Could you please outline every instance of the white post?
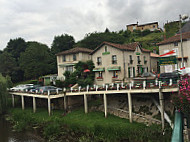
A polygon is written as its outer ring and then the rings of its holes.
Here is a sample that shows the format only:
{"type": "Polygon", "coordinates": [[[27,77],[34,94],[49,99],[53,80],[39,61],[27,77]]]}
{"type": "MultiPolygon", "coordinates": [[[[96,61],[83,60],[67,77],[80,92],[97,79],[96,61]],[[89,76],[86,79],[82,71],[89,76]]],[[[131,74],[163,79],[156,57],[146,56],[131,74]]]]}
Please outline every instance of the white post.
{"type": "Polygon", "coordinates": [[[105,114],[105,118],[107,118],[107,97],[105,93],[104,94],[104,108],[105,114]]]}
{"type": "Polygon", "coordinates": [[[98,85],[96,85],[96,92],[98,89],[98,85]]]}
{"type": "Polygon", "coordinates": [[[38,93],[38,90],[35,90],[36,94],[38,93]]]}
{"type": "Polygon", "coordinates": [[[48,111],[49,117],[51,114],[51,100],[49,94],[48,96],[48,111]]]}
{"type": "Polygon", "coordinates": [[[22,110],[24,110],[24,106],[25,108],[24,103],[24,96],[22,94],[21,98],[22,104],[22,110]]]}
{"type": "Polygon", "coordinates": [[[70,88],[72,94],[72,92],[73,88],[70,88]]]}
{"type": "Polygon", "coordinates": [[[88,109],[87,98],[86,94],[84,94],[84,103],[85,113],[88,113],[88,109]]]}
{"type": "Polygon", "coordinates": [[[89,85],[88,84],[86,90],[88,93],[89,89],[89,85]]]}
{"type": "Polygon", "coordinates": [[[132,104],[131,93],[128,92],[128,99],[129,113],[129,118],[131,124],[132,122],[132,104]]]}
{"type": "Polygon", "coordinates": [[[161,88],[161,81],[159,81],[159,88],[161,88]]]}
{"type": "Polygon", "coordinates": [[[33,98],[33,111],[35,114],[36,110],[36,100],[34,96],[33,98]]]}
{"type": "Polygon", "coordinates": [[[159,97],[161,110],[161,117],[162,125],[162,129],[164,132],[164,126],[165,128],[164,123],[164,101],[163,92],[162,94],[161,89],[159,89],[159,97]]]}
{"type": "Polygon", "coordinates": [[[132,79],[131,84],[132,88],[134,85],[134,81],[132,79]]]}
{"type": "Polygon", "coordinates": [[[106,92],[108,88],[108,85],[106,85],[106,92]]]}
{"type": "Polygon", "coordinates": [[[57,87],[56,92],[58,95],[59,93],[59,91],[57,87]]]}
{"type": "Polygon", "coordinates": [[[94,83],[94,88],[96,88],[96,85],[94,83]]]}
{"type": "Polygon", "coordinates": [[[50,94],[50,90],[48,90],[48,97],[50,94]]]}
{"type": "Polygon", "coordinates": [[[112,83],[112,87],[114,87],[114,83],[112,83]]]}
{"type": "Polygon", "coordinates": [[[103,88],[105,88],[105,84],[103,84],[103,88]]]}
{"type": "Polygon", "coordinates": [[[121,86],[123,89],[123,83],[122,81],[121,86]]]}
{"type": "Polygon", "coordinates": [[[146,87],[146,81],[143,81],[143,89],[147,88],[146,87]]]}
{"type": "Polygon", "coordinates": [[[81,86],[79,86],[79,93],[81,89],[81,86]]]}
{"type": "Polygon", "coordinates": [[[170,86],[172,86],[172,79],[170,79],[169,87],[170,86]]]}
{"type": "Polygon", "coordinates": [[[132,83],[129,84],[129,88],[131,91],[132,85],[132,83]]]}
{"type": "Polygon", "coordinates": [[[158,84],[158,79],[156,77],[155,82],[156,87],[158,84]]]}
{"type": "Polygon", "coordinates": [[[13,93],[12,96],[12,106],[15,107],[15,99],[13,93]]]}
{"type": "Polygon", "coordinates": [[[117,90],[119,90],[119,84],[117,84],[117,90]]]}

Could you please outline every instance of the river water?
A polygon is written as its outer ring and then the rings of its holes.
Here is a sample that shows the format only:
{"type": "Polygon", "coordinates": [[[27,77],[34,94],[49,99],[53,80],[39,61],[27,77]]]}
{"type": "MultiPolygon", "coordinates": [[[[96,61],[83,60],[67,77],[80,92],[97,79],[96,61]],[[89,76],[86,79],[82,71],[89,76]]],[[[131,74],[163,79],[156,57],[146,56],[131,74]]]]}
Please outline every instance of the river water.
{"type": "Polygon", "coordinates": [[[31,134],[33,133],[25,132],[20,133],[16,132],[13,132],[10,125],[4,118],[0,116],[0,142],[43,142],[43,140],[35,135],[31,134]]]}

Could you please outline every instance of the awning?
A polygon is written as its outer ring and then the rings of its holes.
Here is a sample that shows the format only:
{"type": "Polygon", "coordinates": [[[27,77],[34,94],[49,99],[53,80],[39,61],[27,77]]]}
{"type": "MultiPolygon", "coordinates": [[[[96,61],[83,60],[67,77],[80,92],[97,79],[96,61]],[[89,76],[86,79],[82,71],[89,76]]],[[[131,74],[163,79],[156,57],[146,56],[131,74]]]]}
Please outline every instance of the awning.
{"type": "Polygon", "coordinates": [[[110,71],[118,71],[122,68],[119,66],[111,66],[113,67],[108,67],[107,70],[110,71]]]}
{"type": "Polygon", "coordinates": [[[89,72],[91,71],[88,69],[86,69],[82,72],[86,72],[84,73],[89,72]]]}
{"type": "Polygon", "coordinates": [[[73,66],[76,64],[60,64],[62,65],[57,65],[60,67],[73,66]]]}
{"type": "Polygon", "coordinates": [[[96,72],[101,71],[105,71],[105,68],[94,68],[93,71],[96,72]]]}

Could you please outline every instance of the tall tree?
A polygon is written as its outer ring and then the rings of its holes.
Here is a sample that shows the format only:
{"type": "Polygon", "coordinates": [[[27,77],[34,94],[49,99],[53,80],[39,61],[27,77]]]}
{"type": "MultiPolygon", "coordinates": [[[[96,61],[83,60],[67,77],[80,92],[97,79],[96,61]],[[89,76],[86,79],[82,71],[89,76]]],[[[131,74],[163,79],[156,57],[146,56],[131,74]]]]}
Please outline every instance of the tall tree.
{"type": "Polygon", "coordinates": [[[51,50],[53,54],[55,54],[59,52],[67,50],[72,48],[75,43],[75,41],[73,37],[74,36],[67,35],[69,34],[64,34],[63,36],[63,34],[60,36],[55,36],[52,44],[51,50]]]}
{"type": "Polygon", "coordinates": [[[7,82],[5,77],[3,77],[0,73],[0,114],[2,114],[6,111],[7,105],[7,98],[8,94],[7,89],[7,82]]]}
{"type": "Polygon", "coordinates": [[[40,76],[43,75],[50,73],[51,73],[52,69],[52,57],[50,54],[50,50],[47,45],[36,42],[28,42],[27,44],[27,48],[25,52],[21,53],[20,60],[19,59],[20,66],[24,72],[24,75],[26,79],[35,79],[40,76]]]}
{"type": "Polygon", "coordinates": [[[24,39],[22,38],[18,38],[14,39],[9,39],[11,40],[7,43],[7,47],[3,50],[11,54],[16,60],[17,62],[19,58],[21,53],[25,51],[26,49],[26,43],[24,39]]]}
{"type": "Polygon", "coordinates": [[[103,42],[105,41],[114,43],[123,44],[125,41],[125,37],[114,32],[106,32],[106,31],[102,33],[96,33],[98,32],[87,34],[85,38],[77,43],[77,45],[83,47],[88,48],[93,50],[94,49],[103,42]]]}

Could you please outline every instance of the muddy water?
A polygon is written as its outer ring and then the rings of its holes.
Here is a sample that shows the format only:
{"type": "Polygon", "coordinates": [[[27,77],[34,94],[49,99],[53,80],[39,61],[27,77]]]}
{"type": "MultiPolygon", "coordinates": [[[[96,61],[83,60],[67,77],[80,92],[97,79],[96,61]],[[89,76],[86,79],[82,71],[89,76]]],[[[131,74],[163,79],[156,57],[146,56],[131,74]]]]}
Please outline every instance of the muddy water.
{"type": "Polygon", "coordinates": [[[17,133],[19,132],[13,132],[10,125],[4,118],[0,116],[0,142],[43,142],[44,140],[37,136],[31,133],[27,132],[17,133]]]}

